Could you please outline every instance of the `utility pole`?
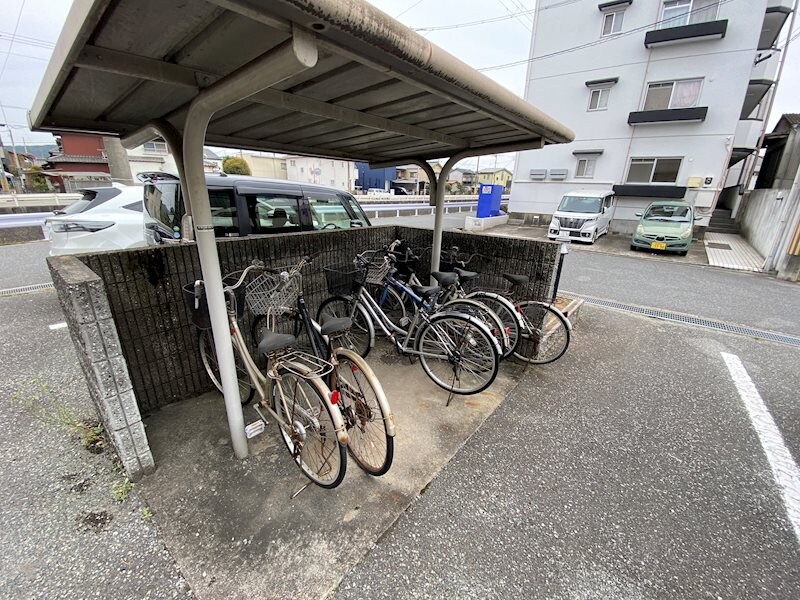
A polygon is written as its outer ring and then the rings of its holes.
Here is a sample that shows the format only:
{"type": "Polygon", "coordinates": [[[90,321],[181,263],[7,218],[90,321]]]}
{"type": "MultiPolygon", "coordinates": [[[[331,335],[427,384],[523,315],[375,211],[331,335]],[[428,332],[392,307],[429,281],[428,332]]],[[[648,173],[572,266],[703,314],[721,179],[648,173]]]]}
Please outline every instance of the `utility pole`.
{"type": "Polygon", "coordinates": [[[5,166],[2,159],[7,158],[1,135],[0,136],[0,187],[3,192],[9,192],[8,183],[5,174],[5,166]]]}
{"type": "Polygon", "coordinates": [[[26,191],[26,186],[24,173],[21,168],[15,143],[12,130],[10,126],[4,123],[0,123],[0,127],[4,126],[7,127],[12,145],[15,162],[15,164],[20,182],[21,191],[26,191]]]}

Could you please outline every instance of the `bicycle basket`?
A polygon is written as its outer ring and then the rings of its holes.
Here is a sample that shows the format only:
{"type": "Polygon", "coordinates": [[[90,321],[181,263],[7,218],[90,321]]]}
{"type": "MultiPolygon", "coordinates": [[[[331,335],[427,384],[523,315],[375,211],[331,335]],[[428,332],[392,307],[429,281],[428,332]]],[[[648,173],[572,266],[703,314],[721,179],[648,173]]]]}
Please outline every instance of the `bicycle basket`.
{"type": "Polygon", "coordinates": [[[389,272],[391,265],[388,259],[385,255],[383,251],[368,250],[359,255],[360,260],[366,265],[366,282],[374,284],[383,284],[389,272]]]}
{"type": "Polygon", "coordinates": [[[279,268],[280,273],[264,273],[255,278],[251,283],[247,285],[245,299],[248,307],[254,315],[267,315],[270,309],[278,314],[284,313],[295,308],[302,289],[302,275],[298,272],[294,273],[290,272],[291,267],[279,268]]]}
{"type": "Polygon", "coordinates": [[[352,263],[342,263],[340,264],[330,265],[323,268],[326,279],[329,294],[334,295],[346,295],[357,294],[363,286],[366,280],[367,269],[361,266],[357,266],[352,263]]]}

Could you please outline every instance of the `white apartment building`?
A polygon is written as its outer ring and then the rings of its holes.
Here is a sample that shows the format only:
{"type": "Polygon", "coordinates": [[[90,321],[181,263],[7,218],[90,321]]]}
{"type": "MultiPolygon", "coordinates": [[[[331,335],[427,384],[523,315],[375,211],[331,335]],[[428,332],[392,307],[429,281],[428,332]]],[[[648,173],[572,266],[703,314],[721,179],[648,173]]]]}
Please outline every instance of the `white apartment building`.
{"type": "MultiPolygon", "coordinates": [[[[136,177],[137,173],[160,171],[178,175],[176,163],[165,141],[160,139],[155,139],[135,148],[127,150],[128,159],[132,175],[136,177]]],[[[204,170],[208,173],[217,173],[222,171],[222,158],[208,148],[204,148],[204,170]]]]}
{"type": "Polygon", "coordinates": [[[347,191],[352,191],[355,186],[355,181],[359,175],[354,163],[349,161],[300,156],[286,156],[286,163],[287,178],[291,181],[312,183],[336,188],[347,191]]]}
{"type": "Polygon", "coordinates": [[[740,167],[755,148],[763,125],[764,99],[775,80],[781,53],[773,48],[791,8],[793,0],[539,0],[532,40],[525,99],[575,130],[576,141],[518,154],[508,210],[515,216],[546,226],[564,193],[580,189],[615,190],[613,232],[629,233],[636,225],[635,213],[655,199],[681,199],[693,203],[703,219],[696,224],[706,226],[724,188],[739,185],[734,171],[728,176],[729,165],[740,167]]]}

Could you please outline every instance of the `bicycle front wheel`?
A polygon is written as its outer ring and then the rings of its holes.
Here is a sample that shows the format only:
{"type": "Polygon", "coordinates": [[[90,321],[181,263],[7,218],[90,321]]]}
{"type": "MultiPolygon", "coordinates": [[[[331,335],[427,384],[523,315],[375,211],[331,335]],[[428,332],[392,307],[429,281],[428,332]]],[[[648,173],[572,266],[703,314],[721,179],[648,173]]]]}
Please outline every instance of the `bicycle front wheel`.
{"type": "Polygon", "coordinates": [[[523,326],[519,345],[515,355],[519,359],[532,364],[545,364],[553,362],[560,358],[566,351],[570,342],[570,330],[565,317],[558,311],[543,303],[535,301],[525,301],[520,304],[518,308],[523,320],[523,326]]]}
{"type": "Polygon", "coordinates": [[[373,323],[366,310],[354,299],[341,296],[332,296],[322,302],[317,312],[317,321],[323,323],[325,319],[348,317],[354,322],[351,329],[346,335],[338,336],[333,341],[335,346],[352,350],[365,359],[374,344],[375,332],[373,323]]]}
{"type": "Polygon", "coordinates": [[[390,433],[391,413],[384,391],[377,377],[367,363],[354,352],[343,349],[335,349],[337,365],[335,374],[336,380],[336,388],[339,392],[339,407],[347,427],[349,438],[348,450],[352,457],[362,470],[373,476],[379,476],[388,472],[393,460],[393,432],[390,433]]]}
{"type": "Polygon", "coordinates": [[[381,285],[367,284],[364,288],[376,302],[389,320],[398,327],[405,328],[404,323],[406,323],[407,315],[406,305],[403,298],[396,290],[391,287],[385,287],[381,285]]]}
{"type": "Polygon", "coordinates": [[[316,484],[324,488],[333,488],[338,486],[344,478],[346,470],[346,447],[338,441],[333,411],[338,409],[329,405],[327,401],[328,390],[319,378],[306,379],[281,367],[278,372],[279,378],[271,380],[271,394],[273,408],[283,422],[280,426],[281,435],[293,460],[307,477],[316,484]]]}
{"type": "MultiPolygon", "coordinates": [[[[217,389],[223,394],[223,390],[213,338],[212,329],[203,329],[198,332],[198,342],[201,359],[209,377],[217,389]]],[[[251,401],[255,393],[255,388],[252,383],[250,376],[238,351],[234,347],[234,354],[241,405],[247,405],[251,401]]]]}
{"type": "Polygon", "coordinates": [[[488,329],[477,321],[462,315],[456,314],[439,313],[421,328],[417,336],[416,347],[422,367],[432,381],[444,389],[460,395],[476,394],[487,388],[496,378],[499,367],[499,356],[496,343],[488,329]]]}

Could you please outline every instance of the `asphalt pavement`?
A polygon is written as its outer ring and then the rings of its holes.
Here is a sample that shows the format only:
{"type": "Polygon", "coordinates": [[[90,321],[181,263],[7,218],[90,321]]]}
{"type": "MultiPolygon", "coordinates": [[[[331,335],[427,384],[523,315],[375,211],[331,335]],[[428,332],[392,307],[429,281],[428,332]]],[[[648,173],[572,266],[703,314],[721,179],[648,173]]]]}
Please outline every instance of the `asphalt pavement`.
{"type": "Polygon", "coordinates": [[[0,246],[0,290],[34,284],[52,282],[46,261],[49,251],[49,242],[45,241],[31,242],[13,245],[0,246]]]}
{"type": "Polygon", "coordinates": [[[619,302],[665,309],[702,317],[800,336],[800,285],[778,280],[771,276],[648,258],[631,258],[581,250],[574,245],[565,260],[561,283],[563,290],[619,302]]]}
{"type": "MultiPolygon", "coordinates": [[[[49,329],[64,319],[54,290],[0,298],[0,482],[0,598],[158,598],[187,597],[189,588],[160,538],[154,523],[149,519],[135,486],[123,503],[112,498],[112,486],[124,483],[124,476],[115,467],[110,453],[92,454],[62,425],[71,420],[97,419],[66,327],[49,329]]],[[[0,265],[7,269],[7,257],[23,255],[31,251],[30,244],[18,247],[0,249],[0,265]]],[[[17,263],[16,270],[27,275],[42,274],[35,267],[17,263]]],[[[13,286],[37,281],[19,278],[11,280],[13,286]]]]}
{"type": "Polygon", "coordinates": [[[680,325],[667,324],[586,306],[582,324],[566,356],[555,365],[532,368],[516,388],[363,561],[340,584],[334,598],[779,598],[800,598],[800,550],[778,488],[746,410],[722,358],[721,351],[739,355],[788,442],[798,457],[797,402],[800,350],[680,325]]]}

